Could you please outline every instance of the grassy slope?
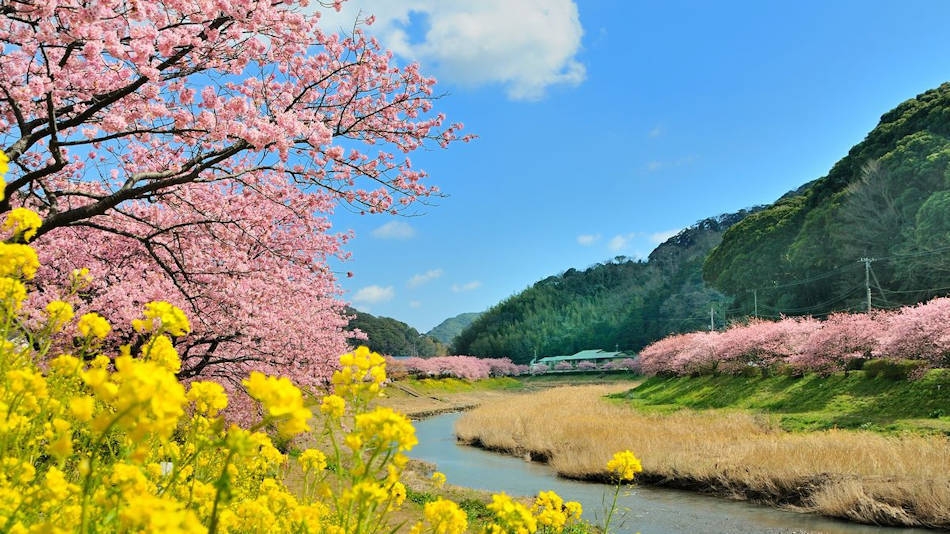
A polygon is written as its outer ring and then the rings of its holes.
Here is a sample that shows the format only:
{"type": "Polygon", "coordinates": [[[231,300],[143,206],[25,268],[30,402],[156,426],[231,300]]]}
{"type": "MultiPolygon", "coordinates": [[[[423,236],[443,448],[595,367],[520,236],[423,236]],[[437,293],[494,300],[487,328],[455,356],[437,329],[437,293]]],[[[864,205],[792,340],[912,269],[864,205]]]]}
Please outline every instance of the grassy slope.
{"type": "Polygon", "coordinates": [[[782,376],[755,378],[724,376],[708,376],[685,378],[654,377],[624,394],[618,395],[642,410],[661,412],[683,408],[702,409],[740,409],[760,411],[772,414],[783,428],[790,430],[815,430],[833,428],[858,428],[888,431],[910,430],[950,434],[950,369],[932,370],[919,380],[891,380],[883,378],[867,379],[861,371],[824,377],[812,375],[801,378],[782,376]]]}

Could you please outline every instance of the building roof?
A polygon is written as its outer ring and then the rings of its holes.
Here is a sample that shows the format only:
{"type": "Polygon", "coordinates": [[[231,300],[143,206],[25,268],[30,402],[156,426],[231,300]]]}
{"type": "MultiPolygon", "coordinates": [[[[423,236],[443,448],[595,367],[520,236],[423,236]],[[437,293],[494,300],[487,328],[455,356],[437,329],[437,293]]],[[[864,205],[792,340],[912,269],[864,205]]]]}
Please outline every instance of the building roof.
{"type": "Polygon", "coordinates": [[[577,353],[573,355],[565,355],[544,357],[536,361],[536,363],[545,363],[563,361],[576,361],[602,359],[625,358],[630,358],[631,356],[623,352],[611,352],[598,349],[589,349],[577,353]]]}

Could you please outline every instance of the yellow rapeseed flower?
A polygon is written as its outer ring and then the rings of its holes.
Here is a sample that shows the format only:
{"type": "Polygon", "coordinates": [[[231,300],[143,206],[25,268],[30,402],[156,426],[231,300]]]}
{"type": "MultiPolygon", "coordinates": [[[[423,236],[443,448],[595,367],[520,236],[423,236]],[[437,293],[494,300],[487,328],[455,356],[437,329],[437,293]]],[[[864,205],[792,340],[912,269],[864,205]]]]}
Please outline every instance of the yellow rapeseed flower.
{"type": "Polygon", "coordinates": [[[72,305],[66,302],[58,300],[54,300],[45,306],[45,312],[52,331],[57,332],[61,330],[63,326],[73,319],[74,313],[72,305]]]}
{"type": "Polygon", "coordinates": [[[22,306],[22,302],[26,299],[27,293],[26,287],[18,280],[4,276],[0,278],[0,305],[7,314],[11,314],[15,311],[19,310],[22,306]]]}
{"type": "Polygon", "coordinates": [[[345,400],[338,395],[332,394],[324,397],[321,402],[320,411],[332,418],[339,418],[343,416],[345,412],[345,400]]]}
{"type": "Polygon", "coordinates": [[[191,383],[187,398],[193,403],[198,413],[212,417],[216,415],[228,405],[228,399],[223,387],[219,383],[208,381],[197,381],[191,383]]]}
{"type": "Polygon", "coordinates": [[[92,418],[95,406],[95,398],[88,396],[79,396],[69,399],[68,406],[70,412],[79,422],[89,422],[92,418]]]}
{"type": "Polygon", "coordinates": [[[154,301],[146,304],[144,312],[145,319],[136,319],[132,321],[132,325],[138,332],[149,333],[158,331],[160,329],[174,336],[182,336],[192,331],[187,317],[181,309],[167,302],[161,301],[154,301]]]}
{"type": "Polygon", "coordinates": [[[408,451],[418,443],[414,428],[408,418],[404,415],[386,407],[378,407],[371,412],[355,415],[355,428],[357,432],[361,433],[365,441],[373,447],[379,447],[383,450],[393,448],[400,451],[408,451]]]}
{"type": "Polygon", "coordinates": [[[442,488],[446,482],[446,475],[437,471],[432,474],[432,480],[436,488],[442,488]]]}
{"type": "Polygon", "coordinates": [[[33,238],[42,224],[42,220],[37,213],[27,208],[20,207],[12,210],[8,213],[2,226],[3,230],[13,232],[15,237],[21,237],[25,243],[33,238]]]}
{"type": "Polygon", "coordinates": [[[312,472],[321,471],[327,467],[327,460],[325,455],[322,451],[314,449],[307,449],[299,456],[299,462],[303,470],[308,473],[312,472]]]}
{"type": "Polygon", "coordinates": [[[265,414],[277,420],[278,431],[283,437],[292,436],[300,433],[309,430],[308,421],[312,416],[312,412],[304,406],[302,393],[290,380],[285,377],[276,378],[267,376],[254,370],[248,378],[242,382],[250,396],[260,402],[265,411],[265,414]]]}
{"type": "Polygon", "coordinates": [[[495,522],[487,527],[493,531],[517,534],[533,534],[537,529],[537,521],[528,508],[522,504],[514,501],[505,493],[492,495],[492,502],[486,506],[495,514],[495,522]]]}
{"type": "Polygon", "coordinates": [[[344,397],[351,396],[357,396],[365,392],[377,395],[386,379],[385,366],[385,359],[379,354],[364,346],[360,346],[352,352],[341,355],[340,359],[341,369],[333,374],[331,381],[335,388],[336,393],[344,397]]]}
{"type": "Polygon", "coordinates": [[[108,321],[97,313],[93,312],[89,312],[81,316],[77,324],[77,329],[83,337],[94,337],[99,339],[103,339],[108,335],[112,328],[108,321]]]}
{"type": "Polygon", "coordinates": [[[613,458],[607,463],[607,470],[611,473],[616,475],[622,481],[633,480],[636,474],[643,470],[640,462],[632,452],[628,450],[624,450],[614,454],[613,458]]]}
{"type": "Polygon", "coordinates": [[[33,279],[40,265],[36,251],[31,247],[27,245],[18,243],[0,243],[0,276],[16,278],[20,278],[28,280],[33,279]]]}
{"type": "Polygon", "coordinates": [[[562,498],[553,491],[542,491],[537,495],[534,505],[534,510],[535,516],[539,525],[549,528],[556,532],[561,532],[568,521],[568,514],[562,498]]]}
{"type": "Polygon", "coordinates": [[[366,508],[370,508],[384,504],[389,499],[389,495],[387,491],[377,483],[372,481],[360,481],[342,492],[341,500],[344,506],[357,505],[366,508]]]}
{"type": "Polygon", "coordinates": [[[423,515],[425,519],[431,526],[434,532],[438,534],[460,534],[466,531],[468,526],[467,515],[464,511],[459,508],[458,504],[452,501],[442,499],[440,496],[437,500],[425,504],[423,511],[423,515]]]}
{"type": "Polygon", "coordinates": [[[149,340],[142,348],[142,355],[143,359],[154,362],[174,373],[178,373],[181,368],[181,361],[179,355],[173,346],[170,338],[164,335],[158,335],[149,340]]]}

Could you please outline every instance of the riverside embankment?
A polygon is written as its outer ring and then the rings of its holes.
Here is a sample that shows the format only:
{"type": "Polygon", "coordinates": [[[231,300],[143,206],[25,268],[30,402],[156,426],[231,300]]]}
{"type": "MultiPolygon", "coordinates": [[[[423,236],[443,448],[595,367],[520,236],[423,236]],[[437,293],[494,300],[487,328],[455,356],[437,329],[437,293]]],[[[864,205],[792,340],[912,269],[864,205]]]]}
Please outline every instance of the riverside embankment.
{"type": "Polygon", "coordinates": [[[616,450],[631,449],[643,460],[644,471],[639,483],[693,490],[871,524],[950,528],[950,445],[946,436],[910,434],[892,435],[864,431],[828,430],[812,432],[786,432],[767,415],[738,410],[680,410],[670,413],[644,412],[605,396],[620,391],[622,384],[555,388],[486,403],[466,413],[456,424],[457,437],[463,442],[544,461],[562,477],[586,480],[605,480],[605,463],[616,450]]]}

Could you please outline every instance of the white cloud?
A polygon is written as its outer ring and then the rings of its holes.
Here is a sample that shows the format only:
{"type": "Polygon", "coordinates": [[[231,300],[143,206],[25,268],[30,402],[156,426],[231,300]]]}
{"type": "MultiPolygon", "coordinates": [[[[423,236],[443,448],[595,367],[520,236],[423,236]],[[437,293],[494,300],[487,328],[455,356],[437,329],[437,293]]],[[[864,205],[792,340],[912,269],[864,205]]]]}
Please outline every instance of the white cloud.
{"type": "Polygon", "coordinates": [[[650,234],[648,237],[649,241],[654,244],[657,245],[661,244],[677,234],[682,230],[678,229],[674,229],[672,230],[663,231],[650,234]]]}
{"type": "Polygon", "coordinates": [[[609,240],[608,245],[609,250],[615,253],[625,250],[630,244],[636,236],[635,232],[628,234],[618,234],[609,240]]]}
{"type": "Polygon", "coordinates": [[[577,6],[573,0],[480,0],[476,2],[455,0],[351,0],[344,3],[340,14],[324,13],[323,27],[331,31],[351,28],[359,13],[362,18],[373,13],[376,22],[367,30],[379,37],[383,45],[403,57],[422,62],[445,80],[465,85],[502,84],[510,98],[518,100],[533,100],[541,98],[548,87],[556,85],[578,85],[586,78],[585,67],[576,57],[580,49],[583,32],[577,6]]]}
{"type": "Polygon", "coordinates": [[[412,309],[418,309],[422,307],[422,303],[421,302],[416,300],[413,300],[409,302],[409,307],[412,309]]]}
{"type": "Polygon", "coordinates": [[[600,234],[585,234],[577,236],[577,241],[579,245],[586,246],[590,246],[597,242],[601,238],[600,234]]]}
{"type": "Polygon", "coordinates": [[[388,286],[384,287],[376,285],[371,285],[359,289],[352,297],[353,302],[368,304],[373,304],[383,302],[390,300],[395,296],[395,292],[392,286],[388,286]]]}
{"type": "Polygon", "coordinates": [[[421,274],[414,275],[407,283],[408,287],[413,288],[418,287],[430,281],[441,277],[443,273],[442,269],[434,269],[421,274]]]}
{"type": "Polygon", "coordinates": [[[374,237],[382,239],[408,239],[414,237],[415,231],[413,227],[404,221],[393,220],[373,230],[371,233],[374,237]]]}
{"type": "Polygon", "coordinates": [[[655,138],[660,136],[664,134],[665,132],[664,128],[660,126],[656,126],[649,131],[648,136],[651,138],[655,138]]]}
{"type": "Polygon", "coordinates": [[[457,293],[461,292],[465,292],[474,290],[481,286],[481,282],[476,280],[461,285],[457,284],[453,284],[452,291],[457,293]]]}

